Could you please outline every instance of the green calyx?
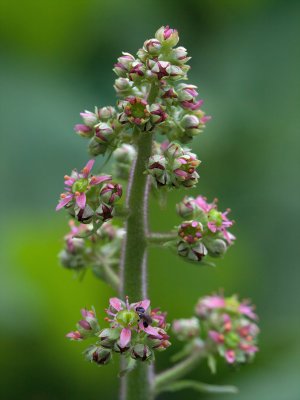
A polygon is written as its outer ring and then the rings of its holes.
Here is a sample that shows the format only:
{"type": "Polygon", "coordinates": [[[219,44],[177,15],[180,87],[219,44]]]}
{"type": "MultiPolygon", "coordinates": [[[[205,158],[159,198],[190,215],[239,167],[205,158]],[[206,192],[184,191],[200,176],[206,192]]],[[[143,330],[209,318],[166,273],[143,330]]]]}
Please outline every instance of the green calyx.
{"type": "Polygon", "coordinates": [[[87,191],[89,183],[88,179],[84,178],[82,178],[76,181],[75,181],[72,187],[72,192],[74,193],[78,192],[82,193],[87,191]]]}
{"type": "Polygon", "coordinates": [[[238,335],[234,332],[231,332],[226,335],[224,340],[226,345],[231,348],[233,348],[237,347],[240,341],[240,339],[238,335]]]}
{"type": "Polygon", "coordinates": [[[116,319],[119,324],[124,327],[128,327],[128,326],[132,327],[137,325],[138,321],[138,316],[136,312],[135,311],[127,310],[123,310],[117,313],[116,319]]]}
{"type": "Polygon", "coordinates": [[[213,208],[213,209],[210,210],[208,216],[209,221],[213,222],[217,225],[215,226],[222,226],[222,213],[213,208]]]}
{"type": "Polygon", "coordinates": [[[146,109],[145,110],[145,105],[141,103],[136,103],[131,106],[131,112],[133,117],[138,118],[142,118],[146,116],[144,115],[148,113],[145,113],[146,109]]]}

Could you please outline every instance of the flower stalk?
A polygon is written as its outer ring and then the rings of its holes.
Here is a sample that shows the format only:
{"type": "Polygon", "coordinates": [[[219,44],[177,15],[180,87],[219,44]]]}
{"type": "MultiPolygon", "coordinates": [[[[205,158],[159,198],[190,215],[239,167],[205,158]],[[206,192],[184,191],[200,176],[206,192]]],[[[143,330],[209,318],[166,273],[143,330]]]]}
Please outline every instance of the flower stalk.
{"type": "MultiPolygon", "coordinates": [[[[121,261],[121,289],[120,294],[123,299],[127,295],[134,301],[147,297],[147,229],[148,203],[146,194],[147,192],[147,175],[144,174],[146,163],[151,155],[152,149],[152,133],[148,132],[140,133],[137,145],[137,156],[131,170],[128,188],[126,206],[129,212],[125,225],[126,233],[121,261]]],[[[146,363],[137,363],[137,365],[131,373],[122,378],[121,393],[121,400],[150,400],[152,399],[150,366],[146,363]]],[[[158,87],[152,84],[148,97],[148,104],[154,103],[158,91],[158,87]]]]}

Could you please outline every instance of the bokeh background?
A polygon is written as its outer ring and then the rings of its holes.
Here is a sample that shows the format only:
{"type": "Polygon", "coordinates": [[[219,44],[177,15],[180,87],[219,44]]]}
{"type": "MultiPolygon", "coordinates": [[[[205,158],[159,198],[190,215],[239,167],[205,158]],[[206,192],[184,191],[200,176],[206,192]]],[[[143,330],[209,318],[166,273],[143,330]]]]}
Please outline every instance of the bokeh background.
{"type": "MultiPolygon", "coordinates": [[[[190,80],[198,85],[205,102],[205,110],[214,117],[203,135],[196,140],[195,148],[202,162],[199,192],[211,198],[219,197],[221,208],[232,207],[232,217],[237,221],[234,232],[239,239],[223,260],[219,260],[215,269],[198,267],[184,263],[166,250],[152,251],[150,257],[150,295],[154,304],[168,310],[170,318],[190,316],[198,297],[221,288],[228,294],[236,292],[255,301],[261,320],[261,351],[254,363],[237,371],[221,366],[216,376],[210,374],[205,364],[191,375],[203,382],[236,384],[240,389],[238,396],[207,396],[188,392],[161,396],[161,399],[180,399],[183,395],[190,399],[295,400],[300,399],[299,236],[299,194],[300,18],[300,2],[296,0],[226,0],[222,1],[196,0],[175,1],[25,0],[0,0],[0,40],[1,183],[1,222],[0,338],[1,398],[6,400],[117,399],[117,362],[102,369],[82,361],[83,345],[66,341],[64,334],[73,328],[81,307],[94,305],[101,314],[112,291],[88,273],[81,283],[59,266],[57,257],[68,224],[64,213],[55,213],[54,208],[63,184],[63,175],[75,167],[81,167],[88,159],[85,142],[73,133],[73,125],[79,121],[79,112],[97,105],[115,104],[112,65],[122,50],[134,53],[162,25],[170,24],[181,32],[181,42],[192,54],[190,80]]],[[[170,194],[167,208],[161,211],[152,203],[151,216],[153,230],[170,230],[178,221],[173,208],[184,192],[170,194]]],[[[169,351],[158,356],[157,366],[160,370],[169,364],[169,356],[179,348],[176,343],[169,351]]]]}

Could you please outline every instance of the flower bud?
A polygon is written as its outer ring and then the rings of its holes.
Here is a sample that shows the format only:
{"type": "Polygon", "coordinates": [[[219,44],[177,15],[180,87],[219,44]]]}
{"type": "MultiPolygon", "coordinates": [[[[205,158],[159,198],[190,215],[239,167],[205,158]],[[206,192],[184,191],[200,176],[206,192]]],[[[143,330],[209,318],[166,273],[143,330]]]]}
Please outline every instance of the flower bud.
{"type": "Polygon", "coordinates": [[[105,143],[107,142],[99,142],[99,139],[97,139],[94,137],[93,137],[90,142],[89,145],[89,152],[92,156],[96,156],[104,154],[107,150],[107,146],[105,143]]]}
{"type": "Polygon", "coordinates": [[[100,143],[107,143],[111,142],[114,136],[114,131],[112,127],[109,124],[100,122],[95,129],[95,140],[99,142],[100,143]]]}
{"type": "Polygon", "coordinates": [[[118,62],[114,65],[114,67],[113,71],[120,77],[127,77],[127,75],[130,69],[132,64],[135,60],[134,56],[131,55],[131,54],[123,52],[122,54],[123,55],[118,58],[118,62]]]}
{"type": "Polygon", "coordinates": [[[185,196],[183,200],[179,203],[176,205],[176,209],[179,216],[185,219],[190,218],[193,216],[195,207],[194,202],[192,197],[189,197],[185,196]]]}
{"type": "Polygon", "coordinates": [[[99,217],[104,222],[108,220],[113,218],[114,211],[114,207],[103,203],[97,208],[96,212],[96,216],[99,217]]]}
{"type": "Polygon", "coordinates": [[[183,78],[186,74],[186,72],[184,68],[179,66],[177,66],[170,64],[166,69],[166,71],[171,80],[178,80],[183,78]]]}
{"type": "Polygon", "coordinates": [[[187,50],[183,47],[179,46],[181,47],[179,47],[172,49],[170,57],[171,61],[179,64],[183,64],[190,60],[192,58],[187,56],[187,50]]]}
{"type": "Polygon", "coordinates": [[[145,72],[145,65],[137,61],[136,61],[134,62],[133,62],[129,71],[129,75],[128,75],[131,81],[136,82],[142,77],[144,76],[145,72]]]}
{"type": "Polygon", "coordinates": [[[168,68],[170,67],[170,63],[166,61],[161,61],[149,60],[147,65],[152,74],[153,74],[160,80],[165,77],[169,77],[169,73],[168,68]]]}
{"type": "Polygon", "coordinates": [[[179,241],[177,245],[177,250],[179,255],[186,258],[190,261],[198,262],[202,260],[207,254],[208,253],[206,248],[203,244],[202,242],[198,242],[195,244],[191,245],[187,243],[184,241],[179,241]]]}
{"type": "Polygon", "coordinates": [[[101,346],[105,348],[113,348],[116,342],[119,338],[120,337],[120,333],[119,329],[115,328],[106,328],[101,331],[99,335],[101,346]]]}
{"type": "Polygon", "coordinates": [[[131,353],[131,357],[134,359],[136,359],[142,361],[151,361],[149,360],[153,359],[153,355],[151,351],[147,345],[143,344],[137,344],[133,346],[131,353]]]}
{"type": "Polygon", "coordinates": [[[92,346],[86,351],[86,356],[88,360],[95,363],[99,365],[105,365],[109,363],[110,362],[112,358],[112,354],[111,350],[103,348],[104,347],[98,346],[92,346]]]}
{"type": "Polygon", "coordinates": [[[63,250],[59,253],[58,257],[60,262],[62,266],[68,269],[79,270],[85,267],[86,263],[85,259],[83,254],[74,254],[67,251],[63,250]]]}
{"type": "Polygon", "coordinates": [[[178,100],[181,101],[189,101],[193,100],[198,96],[197,87],[198,86],[182,83],[177,86],[176,90],[178,94],[178,100]]]}
{"type": "Polygon", "coordinates": [[[84,208],[84,209],[79,208],[75,210],[75,218],[80,222],[86,224],[90,223],[94,215],[94,212],[92,208],[87,204],[86,205],[84,208]]]}
{"type": "Polygon", "coordinates": [[[111,205],[118,201],[122,196],[122,187],[120,184],[110,183],[112,182],[105,184],[100,191],[100,197],[101,201],[107,204],[111,204],[111,205]]]}
{"type": "Polygon", "coordinates": [[[83,137],[85,137],[89,138],[93,136],[93,129],[90,127],[86,125],[82,124],[76,124],[74,127],[74,131],[79,135],[83,137]]]}
{"type": "Polygon", "coordinates": [[[228,247],[225,241],[221,239],[215,238],[205,237],[205,239],[203,241],[207,249],[210,256],[215,257],[220,257],[225,254],[226,250],[227,252],[227,247],[228,247]]]}
{"type": "Polygon", "coordinates": [[[96,114],[89,111],[85,110],[85,112],[80,113],[80,115],[82,118],[85,125],[89,127],[93,127],[94,125],[98,123],[98,118],[96,114]]]}
{"type": "Polygon", "coordinates": [[[195,317],[193,317],[189,319],[182,319],[174,320],[172,324],[172,329],[174,333],[178,340],[185,341],[194,338],[198,336],[200,331],[200,327],[199,320],[195,317]]]}
{"type": "Polygon", "coordinates": [[[79,331],[73,331],[71,332],[67,334],[66,333],[66,337],[70,339],[71,340],[79,341],[84,339],[84,338],[79,331]]]}
{"type": "Polygon", "coordinates": [[[136,152],[135,148],[131,145],[127,144],[123,144],[115,150],[113,154],[115,161],[119,163],[126,164],[131,164],[136,156],[136,152]]]}
{"type": "Polygon", "coordinates": [[[179,38],[177,30],[173,29],[172,29],[168,26],[164,27],[163,25],[155,34],[155,38],[163,45],[169,47],[175,47],[179,40],[179,38]]]}
{"type": "Polygon", "coordinates": [[[149,39],[144,42],[144,49],[152,55],[158,55],[160,51],[162,46],[161,45],[160,41],[156,39],[149,39]]]}
{"type": "Polygon", "coordinates": [[[168,175],[166,171],[167,161],[165,157],[161,155],[154,155],[149,158],[147,169],[148,173],[153,177],[158,185],[165,185],[167,184],[169,180],[168,175]]]}
{"type": "Polygon", "coordinates": [[[115,108],[111,106],[106,106],[108,107],[103,107],[98,110],[98,114],[100,119],[103,120],[108,120],[115,117],[116,116],[116,112],[115,108]]]}
{"type": "Polygon", "coordinates": [[[122,77],[115,80],[115,84],[114,87],[117,93],[117,94],[127,96],[133,93],[132,92],[132,91],[134,83],[127,78],[122,78],[122,77]]]}
{"type": "Polygon", "coordinates": [[[164,110],[164,107],[157,103],[150,105],[151,121],[154,124],[158,124],[166,120],[168,116],[164,110]]]}
{"type": "Polygon", "coordinates": [[[191,221],[186,221],[181,224],[178,228],[178,234],[181,239],[186,242],[190,244],[192,244],[200,240],[202,236],[203,227],[201,223],[197,221],[193,220],[191,221]]]}

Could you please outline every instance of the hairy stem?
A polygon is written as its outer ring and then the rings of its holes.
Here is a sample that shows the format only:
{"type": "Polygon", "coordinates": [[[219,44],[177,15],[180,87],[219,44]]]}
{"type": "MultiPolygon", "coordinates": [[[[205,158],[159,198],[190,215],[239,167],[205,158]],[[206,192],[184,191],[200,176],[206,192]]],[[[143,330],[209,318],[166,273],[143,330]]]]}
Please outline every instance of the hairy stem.
{"type": "MultiPolygon", "coordinates": [[[[137,157],[132,167],[130,177],[128,188],[126,206],[129,214],[126,220],[126,236],[123,245],[123,250],[121,260],[121,297],[129,296],[131,302],[136,302],[143,299],[147,296],[147,239],[148,223],[147,219],[148,213],[148,194],[147,175],[144,174],[146,163],[151,155],[152,147],[152,133],[148,132],[139,132],[139,139],[137,145],[137,157]]],[[[122,379],[121,396],[121,400],[152,400],[152,395],[151,390],[152,384],[151,379],[151,369],[146,363],[138,362],[136,368],[122,379]]],[[[152,86],[148,96],[148,101],[150,104],[155,101],[158,89],[156,86],[152,86]]]]}
{"type": "Polygon", "coordinates": [[[160,246],[169,241],[171,241],[177,238],[178,236],[177,232],[176,232],[156,233],[152,232],[148,234],[147,239],[149,244],[154,245],[160,246]]]}

